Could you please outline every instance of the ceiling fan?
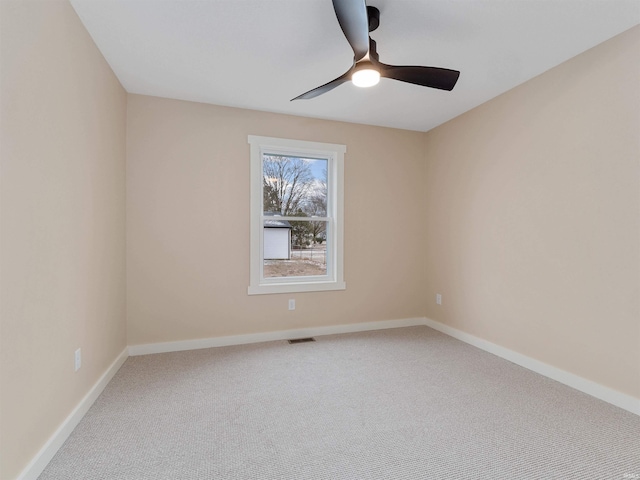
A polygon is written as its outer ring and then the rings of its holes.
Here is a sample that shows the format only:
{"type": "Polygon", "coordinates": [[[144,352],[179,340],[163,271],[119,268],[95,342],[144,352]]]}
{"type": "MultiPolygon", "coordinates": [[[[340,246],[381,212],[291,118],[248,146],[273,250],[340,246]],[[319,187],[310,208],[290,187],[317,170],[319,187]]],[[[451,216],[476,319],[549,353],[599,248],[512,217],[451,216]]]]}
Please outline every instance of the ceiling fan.
{"type": "Polygon", "coordinates": [[[339,77],[325,84],[300,95],[291,100],[308,99],[314,98],[327,92],[350,80],[357,86],[366,87],[375,85],[383,77],[423,86],[450,91],[454,88],[460,74],[459,71],[441,68],[418,66],[395,66],[385,64],[379,61],[375,41],[370,38],[369,33],[377,29],[379,25],[380,12],[377,8],[366,5],[365,0],[333,0],[334,9],[339,23],[346,38],[354,52],[354,59],[352,67],[345,73],[339,77]]]}

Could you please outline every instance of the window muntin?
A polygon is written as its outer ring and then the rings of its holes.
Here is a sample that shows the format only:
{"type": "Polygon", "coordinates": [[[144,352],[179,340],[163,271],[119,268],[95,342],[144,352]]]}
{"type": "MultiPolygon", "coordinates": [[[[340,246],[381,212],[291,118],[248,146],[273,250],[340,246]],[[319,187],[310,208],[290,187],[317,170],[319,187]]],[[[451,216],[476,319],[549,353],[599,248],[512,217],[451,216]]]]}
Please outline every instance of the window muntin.
{"type": "Polygon", "coordinates": [[[346,148],[342,145],[326,144],[264,137],[248,136],[251,147],[251,273],[249,294],[345,289],[342,266],[343,258],[343,204],[343,158],[346,148]]]}

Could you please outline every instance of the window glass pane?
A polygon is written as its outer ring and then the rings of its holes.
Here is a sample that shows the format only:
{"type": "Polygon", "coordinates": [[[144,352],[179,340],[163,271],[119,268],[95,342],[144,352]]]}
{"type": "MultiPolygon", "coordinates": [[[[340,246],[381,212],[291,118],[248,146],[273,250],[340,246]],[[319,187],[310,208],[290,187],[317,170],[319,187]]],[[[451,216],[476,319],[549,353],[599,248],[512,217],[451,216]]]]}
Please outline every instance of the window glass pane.
{"type": "Polygon", "coordinates": [[[310,158],[265,154],[263,154],[263,213],[268,214],[278,214],[284,216],[327,216],[327,182],[328,160],[310,158]]]}
{"type": "Polygon", "coordinates": [[[264,278],[285,277],[322,276],[327,274],[327,251],[326,246],[327,222],[321,221],[288,221],[280,216],[265,215],[270,218],[265,219],[263,226],[264,230],[263,255],[264,262],[263,273],[264,278]]]}

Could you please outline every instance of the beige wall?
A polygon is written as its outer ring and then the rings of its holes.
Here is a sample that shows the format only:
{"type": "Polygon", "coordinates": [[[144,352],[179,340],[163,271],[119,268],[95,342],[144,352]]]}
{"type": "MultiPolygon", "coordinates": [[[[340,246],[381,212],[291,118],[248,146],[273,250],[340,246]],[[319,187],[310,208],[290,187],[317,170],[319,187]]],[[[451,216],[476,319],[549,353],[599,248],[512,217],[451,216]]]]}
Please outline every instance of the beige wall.
{"type": "Polygon", "coordinates": [[[98,51],[68,2],[50,1],[1,1],[1,168],[0,172],[1,258],[1,332],[0,478],[10,480],[16,477],[125,347],[125,274],[124,267],[126,94],[98,51]],[[74,350],[81,346],[84,364],[77,374],[73,368],[74,350]]]}
{"type": "Polygon", "coordinates": [[[636,27],[428,133],[425,139],[427,170],[424,194],[427,258],[426,315],[433,319],[640,399],[640,61],[640,27],[636,27]],[[443,294],[443,306],[435,305],[435,293],[443,294]]]}
{"type": "Polygon", "coordinates": [[[128,96],[127,157],[127,291],[128,341],[130,345],[168,341],[423,316],[423,264],[424,226],[420,196],[424,185],[423,137],[421,133],[295,117],[142,96],[128,96]],[[249,272],[249,134],[344,144],[348,146],[345,158],[345,291],[317,293],[248,296],[249,272]],[[287,311],[287,298],[296,298],[296,311],[287,311]]]}

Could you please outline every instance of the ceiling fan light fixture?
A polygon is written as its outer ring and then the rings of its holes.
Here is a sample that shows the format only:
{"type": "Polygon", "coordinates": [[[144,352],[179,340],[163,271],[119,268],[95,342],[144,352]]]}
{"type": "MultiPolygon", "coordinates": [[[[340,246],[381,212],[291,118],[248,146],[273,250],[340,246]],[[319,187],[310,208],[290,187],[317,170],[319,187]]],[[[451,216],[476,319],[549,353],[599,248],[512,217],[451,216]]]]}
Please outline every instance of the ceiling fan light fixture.
{"type": "Polygon", "coordinates": [[[351,77],[353,84],[359,87],[370,87],[375,85],[379,83],[380,77],[380,73],[374,66],[371,62],[365,61],[359,64],[354,72],[351,77]]]}

